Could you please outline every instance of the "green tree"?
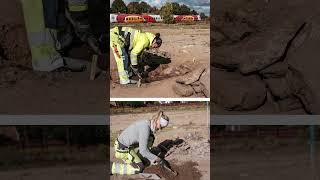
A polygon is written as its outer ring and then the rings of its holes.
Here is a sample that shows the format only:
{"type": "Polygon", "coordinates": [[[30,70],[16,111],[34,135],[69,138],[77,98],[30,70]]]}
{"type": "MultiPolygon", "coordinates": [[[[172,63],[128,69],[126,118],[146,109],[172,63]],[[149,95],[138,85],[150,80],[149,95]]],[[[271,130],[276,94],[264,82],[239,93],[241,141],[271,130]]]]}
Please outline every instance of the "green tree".
{"type": "Polygon", "coordinates": [[[183,5],[180,6],[180,11],[181,15],[189,15],[191,12],[190,8],[187,6],[183,4],[183,5]]]}
{"type": "Polygon", "coordinates": [[[160,12],[160,16],[163,18],[163,22],[167,24],[171,24],[174,23],[173,14],[173,7],[172,3],[167,3],[169,2],[166,3],[161,7],[160,12]]]}
{"type": "Polygon", "coordinates": [[[203,12],[201,13],[200,14],[200,18],[203,20],[207,18],[207,17],[203,12]]]}
{"type": "Polygon", "coordinates": [[[114,0],[114,1],[111,6],[111,12],[114,13],[127,13],[127,8],[125,3],[121,0],[114,0]]]}
{"type": "Polygon", "coordinates": [[[128,13],[131,14],[140,14],[141,13],[140,10],[139,6],[139,2],[130,2],[127,7],[128,9],[128,13]]]}
{"type": "Polygon", "coordinates": [[[181,9],[179,4],[175,2],[173,3],[172,4],[173,12],[171,12],[175,15],[181,15],[181,9]]]}
{"type": "Polygon", "coordinates": [[[142,2],[141,1],[139,5],[140,13],[150,13],[150,12],[152,8],[149,4],[143,1],[142,2]]]}
{"type": "Polygon", "coordinates": [[[155,6],[150,9],[150,13],[155,14],[160,14],[160,10],[156,7],[155,6]]]}

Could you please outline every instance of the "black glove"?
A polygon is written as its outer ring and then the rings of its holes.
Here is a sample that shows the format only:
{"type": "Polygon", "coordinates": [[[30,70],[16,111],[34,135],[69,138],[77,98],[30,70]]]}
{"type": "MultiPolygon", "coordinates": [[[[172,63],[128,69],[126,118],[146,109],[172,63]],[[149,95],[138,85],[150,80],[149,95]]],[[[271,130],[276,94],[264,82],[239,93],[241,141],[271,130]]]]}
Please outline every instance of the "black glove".
{"type": "Polygon", "coordinates": [[[169,162],[162,158],[161,159],[159,162],[159,165],[162,167],[169,167],[170,169],[170,165],[169,162]]]}

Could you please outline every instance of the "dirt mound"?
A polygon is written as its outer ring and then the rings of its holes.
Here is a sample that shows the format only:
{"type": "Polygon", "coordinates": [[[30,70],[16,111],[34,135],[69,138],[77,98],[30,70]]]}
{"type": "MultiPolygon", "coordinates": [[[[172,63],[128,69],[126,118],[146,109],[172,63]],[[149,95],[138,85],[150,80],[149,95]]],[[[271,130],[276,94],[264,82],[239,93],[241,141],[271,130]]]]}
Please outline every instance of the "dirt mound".
{"type": "Polygon", "coordinates": [[[289,113],[294,110],[304,110],[303,114],[320,114],[319,106],[320,100],[318,93],[320,89],[318,77],[318,70],[319,62],[316,57],[318,52],[316,49],[320,41],[318,33],[320,23],[317,12],[309,12],[307,7],[311,5],[312,0],[303,5],[303,0],[298,0],[294,3],[289,5],[286,0],[281,1],[263,2],[258,3],[254,2],[238,1],[231,4],[228,7],[222,8],[215,12],[216,21],[214,26],[216,26],[217,36],[211,40],[215,48],[215,60],[211,65],[218,69],[223,69],[224,74],[214,70],[215,75],[213,79],[214,83],[214,96],[213,101],[226,110],[239,111],[247,110],[248,113],[260,110],[264,115],[265,113],[262,107],[268,103],[274,104],[271,109],[266,111],[284,114],[289,113]],[[238,74],[239,78],[231,79],[227,78],[233,74],[238,74]],[[294,11],[302,16],[287,16],[294,11]],[[270,94],[270,98],[265,101],[261,97],[265,97],[266,94],[270,94]],[[254,82],[247,79],[249,77],[256,77],[254,82]],[[263,96],[257,94],[259,90],[263,96]],[[260,84],[261,88],[256,88],[260,84]],[[238,81],[243,78],[242,82],[238,81]]]}
{"type": "Polygon", "coordinates": [[[192,66],[188,64],[184,64],[176,66],[171,66],[167,64],[162,64],[153,71],[148,74],[148,81],[157,81],[169,78],[183,75],[191,71],[192,71],[192,66]]]}
{"type": "Polygon", "coordinates": [[[198,169],[196,167],[198,164],[195,162],[189,161],[179,165],[172,163],[170,163],[172,167],[172,169],[178,173],[178,174],[179,175],[175,176],[169,171],[160,167],[161,166],[151,166],[145,169],[144,172],[147,173],[154,173],[158,175],[162,178],[164,178],[168,180],[200,180],[201,175],[202,176],[198,169]]]}
{"type": "Polygon", "coordinates": [[[193,66],[195,66],[192,71],[176,79],[176,84],[173,85],[173,89],[175,93],[183,97],[188,97],[192,95],[196,95],[198,97],[204,97],[202,96],[209,97],[210,95],[210,74],[209,76],[210,69],[198,64],[198,65],[194,64],[193,66]]]}

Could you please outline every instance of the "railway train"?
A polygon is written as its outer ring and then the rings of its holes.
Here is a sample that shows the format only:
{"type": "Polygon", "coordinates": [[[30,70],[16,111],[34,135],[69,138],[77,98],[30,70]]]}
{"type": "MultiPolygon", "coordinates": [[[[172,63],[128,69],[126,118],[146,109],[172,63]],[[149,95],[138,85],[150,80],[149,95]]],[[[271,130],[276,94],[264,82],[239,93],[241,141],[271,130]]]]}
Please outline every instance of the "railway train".
{"type": "MultiPolygon", "coordinates": [[[[163,20],[161,16],[159,15],[141,14],[110,14],[110,22],[113,23],[155,23],[162,22],[163,20]]],[[[174,20],[177,22],[198,21],[202,20],[201,19],[199,15],[173,15],[174,20]]]]}

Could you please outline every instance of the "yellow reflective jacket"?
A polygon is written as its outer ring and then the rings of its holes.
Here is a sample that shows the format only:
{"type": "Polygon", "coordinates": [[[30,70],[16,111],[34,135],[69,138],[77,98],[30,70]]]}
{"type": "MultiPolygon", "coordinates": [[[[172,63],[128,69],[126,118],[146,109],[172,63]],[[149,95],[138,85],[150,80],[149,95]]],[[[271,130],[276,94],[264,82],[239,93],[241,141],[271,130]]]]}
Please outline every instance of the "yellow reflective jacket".
{"type": "Polygon", "coordinates": [[[120,28],[116,27],[110,30],[110,38],[111,44],[114,43],[119,44],[122,46],[124,45],[127,34],[130,32],[130,45],[129,47],[131,64],[133,65],[137,65],[138,63],[137,57],[143,52],[146,48],[151,47],[153,41],[155,37],[155,35],[151,33],[147,32],[142,32],[139,30],[128,27],[122,27],[121,30],[122,30],[125,37],[121,37],[120,34],[119,29],[120,28]]]}
{"type": "Polygon", "coordinates": [[[146,48],[151,47],[153,41],[155,37],[155,35],[151,33],[147,32],[143,32],[137,31],[133,34],[132,32],[131,37],[131,39],[133,35],[133,40],[132,45],[130,42],[130,46],[129,50],[131,50],[130,56],[131,64],[133,65],[137,65],[138,61],[137,60],[138,55],[140,55],[146,48]]]}

